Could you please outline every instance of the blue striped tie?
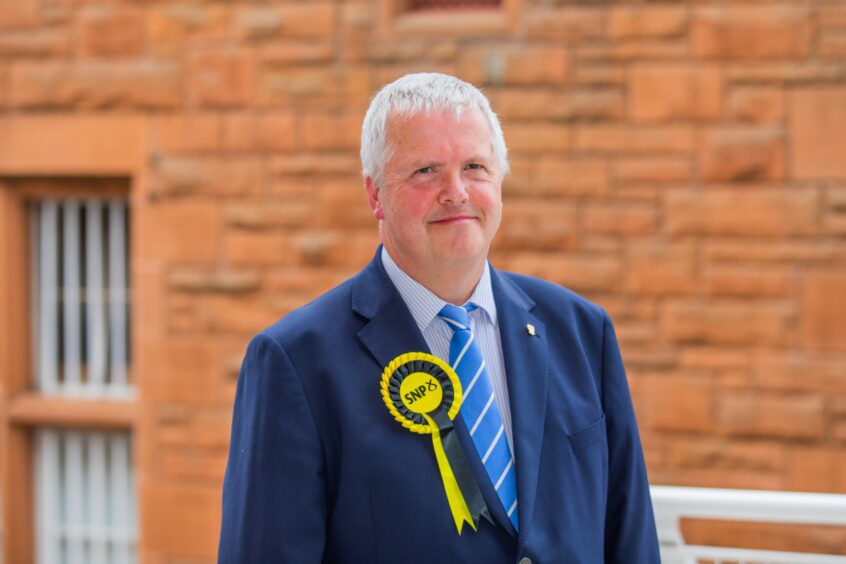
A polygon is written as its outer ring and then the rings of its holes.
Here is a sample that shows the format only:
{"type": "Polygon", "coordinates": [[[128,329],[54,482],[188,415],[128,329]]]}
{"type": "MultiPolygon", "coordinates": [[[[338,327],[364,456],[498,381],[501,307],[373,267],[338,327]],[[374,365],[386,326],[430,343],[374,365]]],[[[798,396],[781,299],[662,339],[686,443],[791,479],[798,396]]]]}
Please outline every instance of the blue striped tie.
{"type": "Polygon", "coordinates": [[[504,430],[503,422],[495,400],[492,384],[480,349],[471,332],[468,313],[478,306],[471,304],[462,307],[446,304],[438,314],[453,330],[450,346],[449,362],[457,374],[462,385],[463,397],[460,412],[473,440],[476,449],[509,518],[517,531],[518,519],[515,472],[512,454],[504,430]]]}

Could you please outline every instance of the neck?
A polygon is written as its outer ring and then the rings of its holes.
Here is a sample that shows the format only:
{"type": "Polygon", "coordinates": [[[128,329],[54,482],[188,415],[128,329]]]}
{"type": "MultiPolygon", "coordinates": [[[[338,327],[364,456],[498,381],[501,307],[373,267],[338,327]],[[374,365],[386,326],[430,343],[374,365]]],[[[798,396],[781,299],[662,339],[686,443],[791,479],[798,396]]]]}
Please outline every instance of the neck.
{"type": "Polygon", "coordinates": [[[417,282],[448,303],[458,306],[462,306],[469,300],[480,280],[486,263],[484,258],[471,264],[464,263],[429,265],[423,267],[405,260],[401,255],[388,248],[388,252],[396,265],[417,282]]]}

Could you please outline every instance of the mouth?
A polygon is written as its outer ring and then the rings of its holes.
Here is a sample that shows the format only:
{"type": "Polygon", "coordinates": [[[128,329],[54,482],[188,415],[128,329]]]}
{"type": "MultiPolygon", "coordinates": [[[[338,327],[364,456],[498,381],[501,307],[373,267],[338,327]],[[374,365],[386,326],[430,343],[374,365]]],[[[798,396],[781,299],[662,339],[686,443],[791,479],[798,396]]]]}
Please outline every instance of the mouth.
{"type": "Polygon", "coordinates": [[[446,217],[431,221],[432,224],[441,225],[447,225],[456,224],[469,221],[475,221],[478,219],[476,217],[471,215],[460,214],[446,217]]]}

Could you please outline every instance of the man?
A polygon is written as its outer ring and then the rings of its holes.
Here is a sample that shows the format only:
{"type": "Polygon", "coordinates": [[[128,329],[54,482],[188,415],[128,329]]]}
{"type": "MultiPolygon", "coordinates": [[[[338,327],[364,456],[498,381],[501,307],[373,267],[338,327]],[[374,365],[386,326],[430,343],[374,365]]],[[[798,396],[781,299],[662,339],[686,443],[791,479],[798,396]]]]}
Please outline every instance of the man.
{"type": "Polygon", "coordinates": [[[248,349],[239,380],[225,484],[219,558],[221,562],[420,562],[658,563],[655,528],[641,448],[624,371],[611,322],[603,310],[559,286],[533,278],[496,271],[485,258],[501,220],[501,183],[508,170],[506,147],[498,121],[482,92],[456,78],[438,74],[411,74],[384,87],[373,99],[363,124],[361,156],[365,189],[384,244],[363,272],[255,336],[248,349]],[[438,390],[436,402],[418,410],[426,396],[427,390],[438,390]],[[413,370],[400,371],[408,358],[420,359],[413,370]],[[421,384],[403,387],[404,378],[421,384]],[[446,415],[454,402],[460,411],[446,415]]]}

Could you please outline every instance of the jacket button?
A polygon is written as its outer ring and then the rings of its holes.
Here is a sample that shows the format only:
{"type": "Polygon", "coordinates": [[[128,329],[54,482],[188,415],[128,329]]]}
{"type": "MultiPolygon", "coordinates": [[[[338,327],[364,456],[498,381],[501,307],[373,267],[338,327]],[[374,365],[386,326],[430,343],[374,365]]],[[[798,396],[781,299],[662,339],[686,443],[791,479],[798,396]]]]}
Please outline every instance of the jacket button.
{"type": "Polygon", "coordinates": [[[531,559],[527,557],[524,557],[520,559],[519,564],[532,564],[532,560],[531,559]]]}

